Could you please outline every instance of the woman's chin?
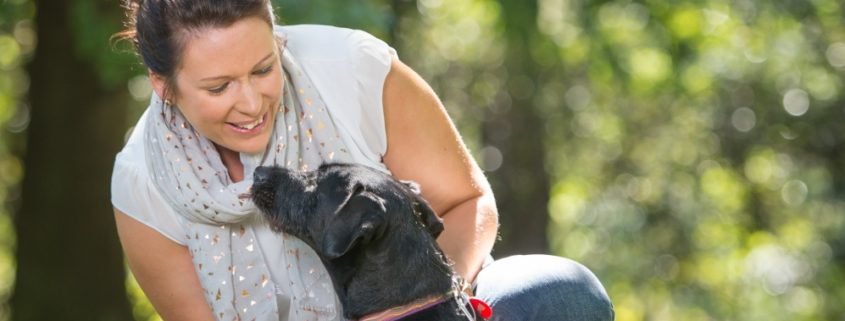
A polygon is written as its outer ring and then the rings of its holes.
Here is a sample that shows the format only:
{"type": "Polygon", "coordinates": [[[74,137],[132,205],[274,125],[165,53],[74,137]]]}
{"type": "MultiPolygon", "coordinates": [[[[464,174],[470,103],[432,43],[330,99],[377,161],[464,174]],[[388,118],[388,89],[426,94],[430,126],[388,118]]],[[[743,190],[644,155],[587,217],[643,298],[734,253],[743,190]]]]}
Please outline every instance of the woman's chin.
{"type": "Polygon", "coordinates": [[[227,141],[222,144],[216,143],[219,152],[223,153],[230,152],[250,154],[256,154],[264,152],[266,150],[270,136],[268,132],[267,134],[258,136],[245,140],[231,140],[227,141]]]}
{"type": "Polygon", "coordinates": [[[232,149],[241,153],[252,154],[256,154],[264,152],[267,148],[268,141],[270,136],[267,136],[266,139],[255,139],[258,141],[252,142],[253,141],[243,143],[238,146],[232,146],[236,149],[232,149]]]}

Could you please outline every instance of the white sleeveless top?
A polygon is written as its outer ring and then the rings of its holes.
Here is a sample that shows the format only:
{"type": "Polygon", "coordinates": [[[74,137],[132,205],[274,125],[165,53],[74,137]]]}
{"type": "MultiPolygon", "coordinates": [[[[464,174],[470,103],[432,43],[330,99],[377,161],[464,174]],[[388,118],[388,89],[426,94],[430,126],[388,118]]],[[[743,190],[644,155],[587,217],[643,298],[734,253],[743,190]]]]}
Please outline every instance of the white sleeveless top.
{"type": "MultiPolygon", "coordinates": [[[[309,25],[276,27],[277,31],[283,31],[288,38],[285,50],[291,50],[325,101],[328,111],[336,121],[342,139],[348,148],[354,162],[389,172],[381,160],[387,148],[382,99],[384,81],[396,52],[384,42],[362,31],[327,26],[309,25]]],[[[141,117],[122,151],[117,154],[112,176],[111,189],[112,206],[160,233],[180,245],[186,245],[187,231],[185,219],[171,208],[152,183],[145,160],[145,145],[143,141],[147,111],[141,117]]],[[[256,230],[257,241],[264,253],[271,280],[276,286],[280,314],[279,320],[299,321],[288,307],[297,305],[289,294],[290,282],[285,267],[290,263],[282,252],[281,239],[268,228],[256,230]]],[[[342,314],[338,311],[336,320],[342,320],[342,314]]]]}

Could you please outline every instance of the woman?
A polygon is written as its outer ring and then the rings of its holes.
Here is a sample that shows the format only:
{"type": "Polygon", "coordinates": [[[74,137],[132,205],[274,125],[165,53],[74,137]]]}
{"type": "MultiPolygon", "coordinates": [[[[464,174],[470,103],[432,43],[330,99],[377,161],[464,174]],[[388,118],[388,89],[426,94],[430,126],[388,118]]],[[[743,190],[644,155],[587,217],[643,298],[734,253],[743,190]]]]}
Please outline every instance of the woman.
{"type": "Polygon", "coordinates": [[[492,303],[497,320],[611,320],[613,312],[603,288],[589,271],[574,262],[549,256],[512,257],[481,267],[493,247],[497,226],[496,204],[486,179],[466,149],[436,95],[418,75],[397,59],[395,50],[364,32],[325,26],[276,27],[269,0],[133,0],[128,3],[128,29],[119,35],[132,41],[148,70],[154,91],[151,103],[116,160],[112,184],[112,198],[119,235],[132,272],[157,311],[166,320],[341,320],[342,313],[324,268],[309,247],[293,237],[272,233],[256,213],[254,205],[240,197],[249,190],[252,170],[259,165],[273,164],[307,170],[325,161],[356,162],[382,170],[400,178],[420,183],[423,194],[447,226],[437,241],[454,264],[455,270],[467,280],[476,280],[476,295],[492,303]]]}

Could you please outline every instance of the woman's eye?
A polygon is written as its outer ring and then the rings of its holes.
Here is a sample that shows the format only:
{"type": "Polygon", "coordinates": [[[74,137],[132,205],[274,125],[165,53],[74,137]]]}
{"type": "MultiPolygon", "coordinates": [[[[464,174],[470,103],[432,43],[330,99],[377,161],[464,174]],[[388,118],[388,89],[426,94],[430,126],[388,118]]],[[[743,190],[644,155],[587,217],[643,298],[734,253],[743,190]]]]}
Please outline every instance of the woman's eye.
{"type": "Polygon", "coordinates": [[[229,83],[227,82],[220,86],[208,89],[208,91],[214,94],[218,94],[223,92],[228,86],[229,83]]]}
{"type": "Polygon", "coordinates": [[[273,65],[268,66],[268,67],[255,71],[254,74],[258,75],[262,75],[267,74],[273,70],[273,65]]]}

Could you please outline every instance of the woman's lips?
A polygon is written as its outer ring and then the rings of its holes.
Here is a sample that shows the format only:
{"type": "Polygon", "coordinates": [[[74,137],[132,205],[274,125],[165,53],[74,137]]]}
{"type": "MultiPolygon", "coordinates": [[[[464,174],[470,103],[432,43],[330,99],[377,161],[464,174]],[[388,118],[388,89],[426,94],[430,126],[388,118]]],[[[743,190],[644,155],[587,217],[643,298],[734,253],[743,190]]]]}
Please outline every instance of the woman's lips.
{"type": "Polygon", "coordinates": [[[265,113],[261,118],[255,121],[237,124],[233,123],[226,123],[228,127],[239,133],[246,134],[254,134],[258,133],[265,127],[268,114],[269,113],[265,113]]]}

